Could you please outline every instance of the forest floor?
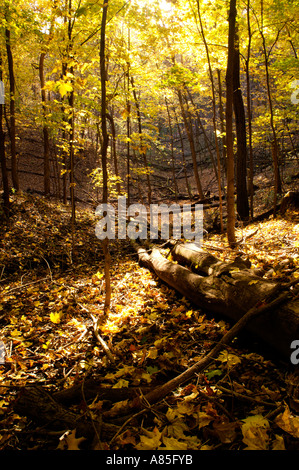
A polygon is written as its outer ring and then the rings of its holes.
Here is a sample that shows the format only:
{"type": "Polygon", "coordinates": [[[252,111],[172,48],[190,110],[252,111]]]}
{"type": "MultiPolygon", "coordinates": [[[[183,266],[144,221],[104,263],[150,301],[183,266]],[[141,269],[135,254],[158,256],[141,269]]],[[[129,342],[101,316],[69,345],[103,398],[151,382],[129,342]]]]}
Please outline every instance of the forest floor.
{"type": "MultiPolygon", "coordinates": [[[[230,326],[225,318],[216,318],[196,307],[160,282],[151,272],[140,267],[129,242],[116,240],[110,244],[111,256],[112,303],[108,318],[100,324],[99,333],[109,347],[115,360],[113,365],[93,334],[93,317],[102,318],[105,292],[101,243],[94,234],[96,220],[93,213],[86,209],[78,209],[75,236],[73,241],[69,209],[61,204],[28,194],[12,195],[12,216],[9,225],[2,223],[0,249],[0,338],[5,346],[5,361],[0,367],[0,450],[42,450],[92,448],[90,442],[76,439],[74,433],[64,434],[67,429],[58,433],[15,411],[16,398],[22,388],[38,384],[51,394],[69,387],[87,378],[94,377],[102,381],[102,385],[109,388],[156,387],[190,367],[220,339],[230,326]]],[[[299,375],[296,366],[282,360],[250,337],[242,336],[226,347],[208,369],[155,405],[149,406],[137,417],[127,423],[118,434],[101,445],[108,450],[154,449],[173,450],[245,450],[299,450],[299,375]]],[[[253,266],[264,269],[266,275],[285,282],[299,275],[299,212],[290,208],[284,215],[247,226],[238,236],[255,233],[239,247],[247,255],[253,266]]],[[[225,236],[209,234],[202,246],[219,258],[230,261],[236,253],[228,248],[225,236]]],[[[97,420],[103,411],[117,405],[95,397],[90,401],[82,400],[71,407],[80,414],[87,413],[97,420]]]]}

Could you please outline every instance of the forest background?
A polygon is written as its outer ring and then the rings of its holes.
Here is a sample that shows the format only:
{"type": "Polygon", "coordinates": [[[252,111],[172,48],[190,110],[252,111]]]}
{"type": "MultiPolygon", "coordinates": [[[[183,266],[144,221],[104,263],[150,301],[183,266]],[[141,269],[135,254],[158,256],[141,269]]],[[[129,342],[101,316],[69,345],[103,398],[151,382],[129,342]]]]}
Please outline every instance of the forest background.
{"type": "MultiPolygon", "coordinates": [[[[276,215],[287,191],[292,189],[298,204],[298,106],[299,96],[297,0],[254,0],[213,2],[208,0],[136,1],[24,0],[0,2],[0,78],[5,88],[5,105],[0,103],[0,148],[3,203],[1,207],[1,296],[0,317],[7,359],[1,370],[1,417],[5,428],[0,440],[2,448],[56,448],[58,434],[43,435],[36,443],[34,436],[41,432],[22,416],[32,412],[33,420],[42,417],[37,404],[49,398],[24,394],[25,406],[13,400],[20,387],[37,382],[53,393],[60,404],[68,402],[67,389],[101,369],[101,380],[108,384],[109,396],[90,404],[83,398],[86,416],[109,418],[102,426],[103,436],[86,444],[95,448],[154,449],[245,448],[297,448],[299,422],[283,404],[286,388],[291,390],[292,411],[297,412],[298,377],[292,373],[284,378],[281,370],[258,354],[238,356],[233,346],[218,357],[218,363],[157,408],[146,407],[140,413],[143,425],[136,424],[135,415],[126,422],[117,422],[118,404],[129,387],[154,386],[181,372],[218,341],[228,328],[224,321],[217,323],[185,299],[178,298],[134,262],[131,244],[103,244],[96,240],[94,210],[99,202],[117,203],[118,195],[126,195],[128,203],[201,202],[205,208],[204,227],[214,252],[226,262],[242,250],[255,268],[265,270],[267,278],[284,283],[298,272],[298,212],[276,215]],[[265,212],[275,216],[246,235],[246,228],[265,212]],[[242,385],[227,391],[242,371],[242,385]],[[234,412],[230,397],[241,399],[234,412]],[[260,237],[249,245],[246,241],[258,233],[260,237]],[[113,301],[107,294],[111,279],[113,301]],[[262,385],[262,396],[254,400],[262,385]],[[110,410],[110,399],[118,402],[110,410]],[[218,240],[209,234],[220,233],[218,240]],[[217,393],[225,393],[222,402],[217,393]]],[[[62,436],[58,448],[76,448],[84,441],[73,432],[62,436]]],[[[63,426],[70,430],[78,418],[54,404],[64,418],[63,426]]],[[[82,431],[90,439],[91,425],[82,431]]]]}
{"type": "MultiPolygon", "coordinates": [[[[296,173],[297,159],[298,62],[296,17],[299,5],[294,1],[240,2],[238,6],[235,41],[236,60],[233,69],[228,68],[228,3],[224,2],[162,2],[148,4],[140,2],[114,2],[109,5],[105,39],[106,117],[109,136],[108,174],[110,199],[121,193],[127,195],[129,205],[132,198],[150,203],[155,199],[198,196],[201,200],[209,193],[226,198],[227,179],[226,106],[226,85],[233,84],[237,127],[233,131],[236,155],[235,164],[238,219],[245,220],[254,215],[254,175],[272,167],[268,197],[275,204],[282,191],[282,173],[292,167],[296,173]]],[[[66,202],[70,198],[91,202],[99,200],[98,192],[102,184],[101,159],[101,103],[100,38],[102,6],[100,2],[4,2],[1,9],[2,38],[1,51],[1,73],[6,92],[6,106],[1,109],[1,158],[4,187],[50,193],[66,202]],[[4,130],[9,138],[3,147],[4,130]],[[8,159],[5,165],[4,148],[8,159]]]]}

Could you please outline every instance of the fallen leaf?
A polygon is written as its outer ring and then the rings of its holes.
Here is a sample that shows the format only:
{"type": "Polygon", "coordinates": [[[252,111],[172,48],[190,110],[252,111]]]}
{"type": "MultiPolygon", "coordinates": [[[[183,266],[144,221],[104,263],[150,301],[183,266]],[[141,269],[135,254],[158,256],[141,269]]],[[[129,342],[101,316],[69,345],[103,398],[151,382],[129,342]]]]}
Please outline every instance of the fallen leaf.
{"type": "Polygon", "coordinates": [[[270,426],[268,420],[261,415],[256,415],[248,418],[244,419],[244,423],[241,428],[243,436],[243,441],[247,446],[245,450],[269,450],[269,438],[268,431],[270,426]]]}
{"type": "Polygon", "coordinates": [[[82,442],[86,440],[86,438],[84,437],[77,438],[75,437],[76,433],[76,429],[72,430],[65,433],[64,433],[62,437],[60,438],[60,442],[57,448],[57,449],[64,450],[80,450],[79,446],[82,442]]]}
{"type": "Polygon", "coordinates": [[[299,438],[299,417],[293,415],[290,410],[288,406],[287,405],[285,411],[276,417],[275,422],[280,428],[287,432],[291,435],[296,438],[299,438]]]}
{"type": "Polygon", "coordinates": [[[161,444],[161,433],[156,426],[153,431],[149,431],[145,429],[142,430],[143,434],[140,437],[140,442],[136,447],[137,450],[154,450],[158,448],[161,444]]]}

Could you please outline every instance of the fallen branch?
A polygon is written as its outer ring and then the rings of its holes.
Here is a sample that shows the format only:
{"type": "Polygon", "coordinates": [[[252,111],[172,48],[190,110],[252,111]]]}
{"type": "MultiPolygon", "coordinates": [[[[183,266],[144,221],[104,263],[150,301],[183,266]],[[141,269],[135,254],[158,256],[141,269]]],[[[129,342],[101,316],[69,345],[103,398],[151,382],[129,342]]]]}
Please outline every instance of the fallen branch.
{"type": "Polygon", "coordinates": [[[89,315],[91,316],[93,323],[93,330],[95,337],[105,352],[108,358],[112,364],[115,364],[115,360],[107,344],[104,340],[100,335],[98,331],[98,320],[91,314],[89,315]]]}

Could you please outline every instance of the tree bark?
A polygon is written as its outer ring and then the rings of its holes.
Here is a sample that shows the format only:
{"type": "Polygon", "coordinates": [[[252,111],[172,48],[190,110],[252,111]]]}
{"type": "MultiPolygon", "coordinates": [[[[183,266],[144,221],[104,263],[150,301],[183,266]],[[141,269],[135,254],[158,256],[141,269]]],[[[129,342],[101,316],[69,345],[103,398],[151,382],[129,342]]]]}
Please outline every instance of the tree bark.
{"type": "MultiPolygon", "coordinates": [[[[5,148],[5,133],[3,127],[3,112],[4,104],[0,104],[0,152],[1,170],[3,186],[3,206],[5,217],[9,217],[10,202],[9,201],[9,185],[7,167],[5,148]]],[[[1,50],[0,53],[0,80],[2,83],[2,61],[1,50]]]]}
{"type": "Polygon", "coordinates": [[[229,23],[228,52],[226,79],[226,135],[227,157],[227,163],[226,167],[227,171],[227,233],[228,241],[231,247],[235,246],[236,239],[235,238],[235,218],[234,185],[234,157],[233,134],[233,72],[235,40],[236,7],[236,0],[230,0],[229,23]]]}
{"type": "Polygon", "coordinates": [[[44,70],[44,61],[46,54],[45,52],[42,52],[40,56],[39,67],[39,71],[41,91],[42,105],[44,122],[43,126],[44,148],[44,191],[46,197],[50,194],[50,156],[49,137],[49,133],[48,128],[46,122],[46,93],[44,87],[45,87],[44,70]]]}
{"type": "MultiPolygon", "coordinates": [[[[8,63],[9,73],[10,95],[10,122],[9,131],[11,147],[11,167],[13,187],[18,191],[19,189],[19,181],[17,167],[16,144],[16,137],[15,114],[15,87],[14,68],[13,57],[11,49],[11,40],[10,29],[6,26],[5,32],[6,46],[8,63]]],[[[9,21],[8,18],[9,13],[6,11],[6,20],[9,21]]]]}
{"type": "MultiPolygon", "coordinates": [[[[263,0],[261,3],[261,22],[260,33],[262,40],[265,67],[267,91],[269,107],[270,115],[270,125],[273,135],[273,142],[271,142],[271,150],[273,162],[274,174],[274,200],[273,204],[274,210],[274,216],[276,216],[277,196],[279,194],[281,194],[282,190],[281,179],[279,165],[279,152],[278,141],[275,122],[274,119],[274,114],[272,97],[270,81],[269,60],[269,54],[266,47],[266,39],[265,39],[263,15],[264,15],[263,8],[263,0]]],[[[276,40],[279,38],[279,32],[278,34],[276,40]]],[[[274,43],[271,48],[272,50],[274,43]]]]}
{"type": "MultiPolygon", "coordinates": [[[[106,61],[105,50],[106,28],[108,1],[106,1],[103,6],[102,20],[101,25],[100,59],[101,96],[101,118],[102,144],[101,153],[103,177],[103,203],[107,205],[108,199],[108,178],[107,157],[107,153],[109,141],[109,137],[107,127],[106,82],[106,61]]],[[[109,240],[107,237],[103,242],[103,248],[105,263],[104,269],[105,275],[105,293],[104,314],[108,312],[110,305],[111,293],[110,270],[111,257],[109,251],[109,240]]]]}
{"type": "Polygon", "coordinates": [[[147,156],[147,152],[146,148],[143,144],[142,139],[142,127],[141,118],[140,105],[138,101],[133,76],[131,76],[131,79],[132,91],[134,99],[137,115],[138,126],[139,140],[140,138],[139,147],[139,153],[142,154],[145,168],[146,168],[147,187],[148,199],[149,206],[152,202],[152,191],[150,175],[150,168],[148,164],[147,156]]]}
{"type": "MultiPolygon", "coordinates": [[[[237,259],[231,263],[223,263],[210,254],[205,252],[193,244],[176,244],[172,251],[172,257],[179,262],[184,262],[188,267],[182,266],[166,259],[154,248],[150,255],[142,248],[138,248],[139,261],[141,265],[150,269],[163,281],[204,310],[223,316],[237,322],[248,310],[277,292],[280,284],[262,278],[249,269],[244,261],[237,259]],[[195,266],[202,275],[197,274],[188,269],[195,266]]],[[[288,302],[275,311],[266,314],[252,321],[248,326],[249,331],[285,358],[290,356],[290,346],[293,340],[299,337],[299,299],[288,302]]]]}
{"type": "Polygon", "coordinates": [[[216,172],[218,186],[219,200],[220,220],[221,232],[223,232],[223,220],[222,199],[221,176],[221,167],[220,152],[217,132],[216,113],[216,104],[215,87],[212,68],[211,63],[209,49],[205,36],[201,16],[199,0],[197,0],[197,7],[200,25],[200,28],[205,47],[207,58],[209,70],[209,74],[211,83],[212,95],[213,119],[213,123],[215,144],[217,159],[217,174],[216,172]]]}
{"type": "Polygon", "coordinates": [[[185,128],[187,135],[190,147],[192,158],[194,175],[195,177],[196,185],[199,197],[203,200],[204,196],[200,179],[198,171],[196,153],[192,131],[191,125],[189,125],[184,106],[183,101],[182,93],[181,90],[178,90],[178,96],[181,110],[185,128]]]}
{"type": "Polygon", "coordinates": [[[233,82],[234,88],[233,97],[235,120],[237,140],[236,171],[237,212],[241,220],[248,220],[249,216],[249,208],[247,188],[247,144],[246,129],[245,112],[240,81],[240,62],[239,39],[238,29],[236,25],[234,58],[233,82]]]}

